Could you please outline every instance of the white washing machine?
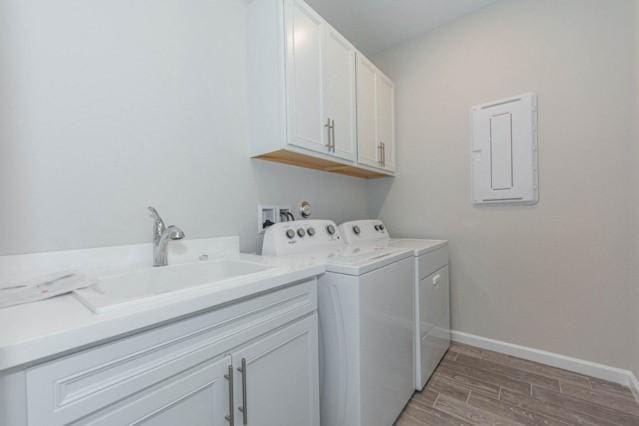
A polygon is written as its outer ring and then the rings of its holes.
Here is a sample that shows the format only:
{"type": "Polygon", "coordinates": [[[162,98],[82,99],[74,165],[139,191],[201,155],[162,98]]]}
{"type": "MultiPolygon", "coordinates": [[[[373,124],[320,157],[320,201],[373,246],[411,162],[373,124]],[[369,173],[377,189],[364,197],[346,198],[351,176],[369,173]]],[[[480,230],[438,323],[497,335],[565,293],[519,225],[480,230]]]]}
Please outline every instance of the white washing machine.
{"type": "Polygon", "coordinates": [[[325,263],[327,271],[318,280],[320,339],[320,357],[321,425],[326,426],[391,426],[414,392],[413,355],[414,340],[413,325],[413,293],[414,271],[412,250],[376,247],[369,244],[359,247],[345,244],[334,222],[323,220],[304,220],[300,221],[279,223],[268,228],[265,234],[262,250],[264,256],[297,256],[325,263]]]}
{"type": "Polygon", "coordinates": [[[421,391],[450,345],[450,297],[447,240],[409,239],[391,239],[382,221],[376,220],[362,220],[343,223],[340,227],[340,232],[346,241],[353,244],[371,244],[379,248],[400,248],[412,250],[414,257],[415,278],[414,289],[415,331],[415,356],[414,360],[415,376],[415,388],[421,391]]]}

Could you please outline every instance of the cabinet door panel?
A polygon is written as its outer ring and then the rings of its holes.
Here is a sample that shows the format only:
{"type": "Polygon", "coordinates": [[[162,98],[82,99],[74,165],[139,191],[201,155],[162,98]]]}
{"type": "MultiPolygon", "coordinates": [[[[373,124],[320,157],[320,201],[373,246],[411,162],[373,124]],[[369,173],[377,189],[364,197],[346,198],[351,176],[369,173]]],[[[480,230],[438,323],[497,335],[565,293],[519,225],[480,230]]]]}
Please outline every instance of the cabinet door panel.
{"type": "Polygon", "coordinates": [[[334,121],[334,155],[344,159],[354,160],[356,153],[356,112],[355,95],[356,90],[355,83],[355,51],[352,45],[335,30],[327,25],[325,48],[324,73],[324,92],[325,120],[330,119],[334,121]]]}
{"type": "Polygon", "coordinates": [[[384,144],[384,166],[382,167],[391,171],[395,169],[395,150],[394,107],[394,86],[392,82],[382,74],[379,71],[376,75],[377,114],[378,136],[379,142],[384,144]]]}
{"type": "Polygon", "coordinates": [[[376,75],[376,68],[365,58],[359,54],[357,56],[357,130],[358,152],[358,161],[363,164],[375,167],[380,167],[380,162],[377,129],[377,116],[376,75]]]}
{"type": "Polygon", "coordinates": [[[313,314],[242,349],[232,354],[234,366],[241,367],[244,359],[247,370],[243,373],[235,369],[235,382],[236,424],[242,424],[243,418],[242,409],[246,406],[247,423],[253,426],[297,426],[302,425],[319,426],[319,392],[317,315],[313,314]],[[246,401],[243,400],[242,374],[246,374],[246,401]]]}
{"type": "Polygon", "coordinates": [[[228,383],[224,376],[228,371],[230,364],[230,357],[224,357],[215,361],[211,360],[198,367],[160,383],[147,391],[134,395],[107,408],[96,414],[80,420],[71,424],[99,426],[124,425],[172,426],[183,424],[191,426],[222,426],[227,424],[226,416],[229,410],[228,400],[229,396],[228,383]]]}
{"type": "Polygon", "coordinates": [[[327,152],[323,119],[322,55],[324,32],[324,24],[322,19],[309,7],[303,3],[292,0],[286,0],[285,6],[286,48],[287,55],[286,66],[288,122],[288,143],[316,151],[327,152]]]}

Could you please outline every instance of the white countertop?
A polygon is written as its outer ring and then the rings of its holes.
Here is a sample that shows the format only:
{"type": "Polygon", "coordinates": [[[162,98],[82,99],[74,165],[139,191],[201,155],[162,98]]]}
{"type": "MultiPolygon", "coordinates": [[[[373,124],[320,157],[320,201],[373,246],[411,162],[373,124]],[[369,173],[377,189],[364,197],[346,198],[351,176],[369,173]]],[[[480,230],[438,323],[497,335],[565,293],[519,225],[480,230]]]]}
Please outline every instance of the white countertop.
{"type": "MultiPolygon", "coordinates": [[[[137,307],[110,313],[94,314],[73,295],[65,295],[42,301],[0,309],[0,371],[36,361],[155,325],[270,290],[292,283],[310,279],[325,272],[324,264],[312,261],[307,258],[291,259],[262,257],[235,253],[217,256],[211,260],[221,257],[263,263],[274,268],[271,274],[254,277],[247,276],[225,282],[199,286],[195,289],[163,303],[137,307]]],[[[29,261],[15,258],[13,263],[6,257],[0,261],[0,266],[19,263],[22,270],[29,270],[25,266],[29,261]]],[[[66,269],[69,265],[60,265],[60,269],[66,269]]],[[[60,251],[55,256],[60,257],[60,251]]]]}

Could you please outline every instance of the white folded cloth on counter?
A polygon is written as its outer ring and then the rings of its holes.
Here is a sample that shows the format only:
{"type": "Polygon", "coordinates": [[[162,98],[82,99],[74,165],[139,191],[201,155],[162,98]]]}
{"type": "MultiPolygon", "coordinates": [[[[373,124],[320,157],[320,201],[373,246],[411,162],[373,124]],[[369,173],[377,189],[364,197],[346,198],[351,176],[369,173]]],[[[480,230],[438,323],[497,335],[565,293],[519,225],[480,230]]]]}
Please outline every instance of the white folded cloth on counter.
{"type": "Polygon", "coordinates": [[[0,283],[0,308],[47,299],[53,297],[72,292],[77,289],[84,288],[94,284],[98,283],[98,279],[78,273],[69,271],[64,271],[42,276],[24,282],[12,283],[0,283]]]}

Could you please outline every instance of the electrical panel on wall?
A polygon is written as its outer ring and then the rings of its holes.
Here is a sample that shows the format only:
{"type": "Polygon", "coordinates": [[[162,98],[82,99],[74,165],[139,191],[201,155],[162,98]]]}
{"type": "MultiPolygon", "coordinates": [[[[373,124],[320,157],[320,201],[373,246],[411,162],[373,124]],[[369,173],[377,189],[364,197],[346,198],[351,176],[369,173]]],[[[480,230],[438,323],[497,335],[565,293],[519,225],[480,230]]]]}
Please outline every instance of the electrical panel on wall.
{"type": "Polygon", "coordinates": [[[472,185],[473,203],[478,204],[536,204],[538,200],[537,112],[537,99],[536,94],[531,93],[476,106],[471,109],[472,131],[472,185]]]}

